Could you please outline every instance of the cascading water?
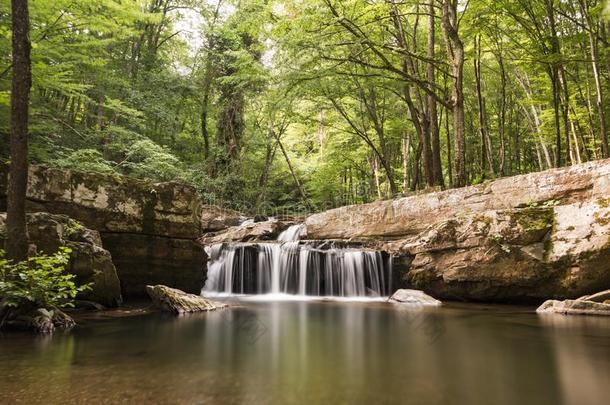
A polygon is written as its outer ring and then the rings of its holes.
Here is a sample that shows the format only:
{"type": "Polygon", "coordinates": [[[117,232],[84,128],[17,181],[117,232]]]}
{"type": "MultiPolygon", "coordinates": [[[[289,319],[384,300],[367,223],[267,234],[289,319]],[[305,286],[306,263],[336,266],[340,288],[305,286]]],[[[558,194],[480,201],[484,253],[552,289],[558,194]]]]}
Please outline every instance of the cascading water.
{"type": "Polygon", "coordinates": [[[206,249],[209,257],[208,268],[208,277],[202,293],[206,295],[279,294],[325,297],[380,297],[389,295],[391,291],[391,259],[376,251],[360,249],[331,247],[317,248],[314,241],[299,241],[305,230],[304,225],[293,225],[280,234],[277,242],[215,244],[206,249]]]}

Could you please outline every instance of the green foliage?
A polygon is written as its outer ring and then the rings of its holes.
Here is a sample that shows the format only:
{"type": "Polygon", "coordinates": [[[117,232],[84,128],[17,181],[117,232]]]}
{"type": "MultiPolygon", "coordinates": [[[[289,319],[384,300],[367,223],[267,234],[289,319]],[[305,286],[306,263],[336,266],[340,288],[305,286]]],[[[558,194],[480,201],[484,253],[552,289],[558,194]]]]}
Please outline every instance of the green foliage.
{"type": "Polygon", "coordinates": [[[81,149],[70,152],[67,157],[55,160],[55,164],[59,167],[77,169],[87,171],[102,173],[114,173],[115,171],[111,163],[105,160],[101,152],[94,149],[81,149]]]}
{"type": "MultiPolygon", "coordinates": [[[[414,123],[427,125],[428,97],[434,95],[440,129],[439,151],[443,181],[448,188],[455,173],[456,146],[452,112],[451,63],[441,22],[442,1],[436,1],[434,56],[428,56],[429,25],[427,1],[320,0],[154,0],[132,1],[103,0],[30,0],[33,77],[30,122],[30,159],[34,163],[112,174],[123,174],[156,181],[177,180],[193,184],[205,201],[248,211],[276,208],[297,211],[304,205],[320,209],[346,204],[363,203],[428,187],[423,143],[414,123]],[[427,76],[430,65],[436,78],[431,82],[427,76]]],[[[568,139],[573,162],[603,158],[597,95],[602,99],[601,111],[608,111],[610,45],[607,33],[607,1],[553,1],[551,9],[557,29],[551,32],[549,10],[542,1],[488,0],[461,3],[458,11],[459,35],[464,45],[465,154],[468,183],[478,184],[490,178],[545,169],[558,165],[557,155],[565,159],[568,139]],[[559,107],[554,105],[553,67],[559,68],[559,107]],[[472,62],[479,57],[481,64],[480,104],[472,62]],[[595,44],[601,89],[597,89],[592,64],[595,44]],[[484,148],[482,114],[485,118],[491,153],[484,148]],[[559,49],[553,50],[553,33],[559,36],[559,49]]],[[[11,81],[10,1],[0,3],[0,158],[7,158],[11,81]]]]}
{"type": "Polygon", "coordinates": [[[65,269],[70,259],[71,249],[62,246],[57,253],[50,255],[43,254],[31,257],[27,260],[16,264],[9,261],[5,258],[5,252],[0,249],[0,296],[4,305],[17,308],[32,306],[38,308],[73,307],[73,301],[78,293],[90,289],[90,285],[77,286],[74,282],[75,275],[65,273],[65,269]]]}

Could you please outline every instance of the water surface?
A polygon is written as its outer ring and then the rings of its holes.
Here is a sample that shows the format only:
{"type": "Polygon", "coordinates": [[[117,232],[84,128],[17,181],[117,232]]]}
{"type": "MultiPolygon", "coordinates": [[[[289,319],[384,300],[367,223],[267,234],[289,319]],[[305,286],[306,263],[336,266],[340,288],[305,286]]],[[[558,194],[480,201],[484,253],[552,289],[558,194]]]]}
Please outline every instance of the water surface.
{"type": "Polygon", "coordinates": [[[384,303],[288,301],[278,302],[246,301],[240,306],[221,311],[176,318],[160,314],[105,320],[88,320],[70,333],[47,338],[10,334],[0,336],[0,403],[48,404],[87,403],[288,404],[605,404],[610,395],[610,319],[592,317],[536,316],[530,308],[454,305],[417,311],[407,310],[384,303]]]}

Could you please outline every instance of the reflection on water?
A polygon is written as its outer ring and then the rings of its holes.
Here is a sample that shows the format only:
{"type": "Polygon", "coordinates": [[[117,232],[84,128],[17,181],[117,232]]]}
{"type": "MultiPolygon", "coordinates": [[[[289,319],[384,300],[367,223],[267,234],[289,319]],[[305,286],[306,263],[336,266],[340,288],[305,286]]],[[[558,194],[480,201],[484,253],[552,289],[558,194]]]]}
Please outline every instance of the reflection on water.
{"type": "Polygon", "coordinates": [[[303,302],[246,302],[241,306],[222,311],[175,318],[159,314],[87,323],[72,333],[44,339],[13,335],[0,336],[0,403],[113,403],[118,402],[232,404],[352,403],[388,404],[603,404],[610,394],[610,319],[582,317],[538,316],[522,308],[457,306],[413,311],[381,303],[303,302]]]}

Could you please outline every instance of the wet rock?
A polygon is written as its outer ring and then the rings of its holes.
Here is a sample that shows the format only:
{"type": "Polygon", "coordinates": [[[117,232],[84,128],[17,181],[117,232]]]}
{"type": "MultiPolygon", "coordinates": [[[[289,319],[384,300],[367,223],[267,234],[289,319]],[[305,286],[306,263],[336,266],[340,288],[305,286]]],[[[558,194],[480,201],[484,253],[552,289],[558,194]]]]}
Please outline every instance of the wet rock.
{"type": "Polygon", "coordinates": [[[2,321],[1,327],[5,329],[13,329],[31,331],[41,334],[51,334],[57,329],[69,329],[75,326],[76,324],[72,317],[55,307],[49,308],[37,308],[33,307],[15,308],[10,308],[3,306],[0,302],[0,313],[2,321]]]}
{"type": "Polygon", "coordinates": [[[403,304],[419,306],[438,306],[442,305],[441,301],[437,300],[430,296],[419,290],[405,289],[398,289],[388,300],[388,302],[399,304],[403,304]]]}
{"type": "Polygon", "coordinates": [[[253,217],[253,221],[256,223],[257,222],[264,222],[269,220],[269,218],[265,216],[261,215],[256,215],[253,217]]]}
{"type": "Polygon", "coordinates": [[[223,230],[233,226],[237,226],[246,219],[242,214],[236,211],[232,210],[209,205],[203,205],[201,208],[201,232],[214,232],[223,230]]]}
{"type": "Polygon", "coordinates": [[[148,285],[146,290],[154,305],[161,310],[178,314],[216,310],[228,306],[225,304],[211,301],[201,296],[187,293],[180,290],[161,285],[152,286],[148,285]]]}
{"type": "Polygon", "coordinates": [[[226,242],[243,242],[267,240],[275,240],[281,231],[285,229],[288,225],[276,220],[269,220],[262,222],[255,222],[229,228],[221,232],[206,234],[199,239],[199,242],[204,245],[226,242]]]}
{"type": "Polygon", "coordinates": [[[608,290],[602,291],[594,294],[585,296],[578,298],[578,300],[583,301],[589,301],[601,303],[605,303],[610,300],[610,289],[608,290]]]}
{"type": "MultiPolygon", "coordinates": [[[[80,223],[64,215],[58,215],[40,212],[27,215],[28,231],[30,243],[34,245],[38,253],[43,252],[49,254],[56,253],[61,246],[67,246],[73,251],[67,268],[68,272],[76,275],[76,284],[83,284],[92,283],[92,290],[80,293],[78,299],[92,301],[108,306],[118,306],[122,301],[120,282],[110,253],[102,247],[100,236],[98,232],[87,228],[80,223]]],[[[4,228],[6,214],[0,214],[0,229],[4,228]]],[[[0,247],[4,244],[4,233],[0,230],[0,247]]]]}
{"type": "Polygon", "coordinates": [[[537,308],[536,312],[541,314],[550,313],[569,315],[595,315],[610,316],[610,304],[603,303],[578,299],[580,300],[566,300],[562,301],[554,300],[546,300],[541,306],[537,308]]]}

